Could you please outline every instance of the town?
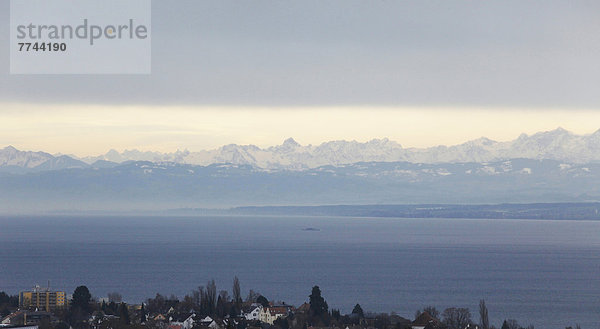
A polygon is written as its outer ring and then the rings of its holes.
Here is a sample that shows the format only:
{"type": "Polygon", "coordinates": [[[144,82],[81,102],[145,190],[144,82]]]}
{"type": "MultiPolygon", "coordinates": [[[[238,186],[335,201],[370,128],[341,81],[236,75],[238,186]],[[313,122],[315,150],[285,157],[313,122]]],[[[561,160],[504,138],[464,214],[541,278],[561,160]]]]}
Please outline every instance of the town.
{"type": "MultiPolygon", "coordinates": [[[[487,308],[484,299],[479,302],[479,321],[475,321],[467,308],[448,308],[441,312],[431,305],[415,312],[414,319],[408,319],[395,314],[365,312],[357,303],[350,314],[343,314],[337,309],[330,309],[318,286],[313,286],[307,301],[298,307],[279,301],[273,301],[252,290],[242,299],[239,279],[234,277],[231,296],[227,290],[218,291],[214,279],[181,299],[173,295],[167,297],[159,294],[140,304],[126,304],[118,292],[109,293],[107,297],[94,298],[86,286],[78,286],[72,295],[38,286],[13,296],[0,291],[0,328],[37,329],[326,329],[493,329],[498,328],[489,323],[487,308]]],[[[515,319],[505,319],[501,325],[500,329],[534,329],[533,324],[523,328],[515,319]]]]}

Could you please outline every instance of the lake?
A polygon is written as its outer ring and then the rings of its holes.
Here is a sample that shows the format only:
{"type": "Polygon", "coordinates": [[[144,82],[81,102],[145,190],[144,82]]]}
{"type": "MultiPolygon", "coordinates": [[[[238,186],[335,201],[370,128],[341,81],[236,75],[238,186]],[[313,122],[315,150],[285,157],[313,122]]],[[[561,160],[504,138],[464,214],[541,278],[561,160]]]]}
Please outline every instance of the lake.
{"type": "Polygon", "coordinates": [[[102,216],[50,216],[45,217],[0,217],[0,289],[12,294],[38,284],[45,286],[49,279],[53,289],[71,292],[79,285],[86,285],[95,297],[105,297],[108,292],[119,291],[126,302],[137,303],[158,293],[181,296],[214,278],[219,289],[231,291],[233,276],[239,276],[243,295],[253,288],[271,300],[280,300],[297,306],[308,300],[312,285],[319,285],[330,308],[337,308],[348,314],[358,302],[365,311],[394,312],[412,320],[415,310],[434,304],[440,311],[447,307],[468,307],[477,323],[479,299],[486,299],[491,323],[499,328],[504,318],[515,318],[523,327],[532,324],[537,328],[561,329],[580,323],[583,329],[600,328],[600,221],[501,220],[467,219],[392,219],[308,217],[120,217],[102,216]]]}

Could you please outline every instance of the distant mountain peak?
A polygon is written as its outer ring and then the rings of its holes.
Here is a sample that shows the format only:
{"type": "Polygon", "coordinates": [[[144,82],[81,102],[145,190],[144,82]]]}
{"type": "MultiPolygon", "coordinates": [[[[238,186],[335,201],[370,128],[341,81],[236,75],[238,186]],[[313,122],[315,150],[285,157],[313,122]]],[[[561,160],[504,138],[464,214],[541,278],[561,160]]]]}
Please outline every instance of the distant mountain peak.
{"type": "Polygon", "coordinates": [[[9,151],[13,152],[18,151],[16,148],[11,145],[10,145],[6,147],[2,150],[9,151]]]}
{"type": "Polygon", "coordinates": [[[473,140],[470,141],[465,143],[466,144],[482,146],[489,146],[497,143],[497,142],[493,140],[486,137],[480,137],[480,138],[473,140]]]}
{"type": "Polygon", "coordinates": [[[301,146],[300,144],[296,142],[293,138],[290,137],[285,140],[282,145],[285,146],[294,147],[301,146]]]}
{"type": "Polygon", "coordinates": [[[537,133],[540,134],[559,135],[571,135],[572,133],[561,127],[559,127],[555,129],[550,131],[537,133]]]}

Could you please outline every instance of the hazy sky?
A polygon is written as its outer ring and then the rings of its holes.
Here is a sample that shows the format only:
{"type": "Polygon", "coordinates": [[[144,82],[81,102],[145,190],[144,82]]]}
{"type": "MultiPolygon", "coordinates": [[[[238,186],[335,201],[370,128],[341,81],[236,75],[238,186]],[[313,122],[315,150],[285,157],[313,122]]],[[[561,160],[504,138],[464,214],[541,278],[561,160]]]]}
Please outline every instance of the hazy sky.
{"type": "MultiPolygon", "coordinates": [[[[590,133],[600,128],[600,1],[390,1],[386,0],[290,1],[154,1],[152,23],[152,75],[146,76],[9,76],[8,50],[0,52],[0,146],[12,144],[20,148],[82,154],[100,153],[112,148],[133,148],[167,150],[179,148],[200,149],[230,143],[279,144],[285,137],[294,137],[303,144],[339,139],[365,140],[387,136],[408,147],[455,143],[482,136],[503,140],[515,138],[519,133],[553,129],[560,126],[578,133],[590,133]]],[[[9,2],[0,2],[0,44],[8,45],[9,2]]]]}

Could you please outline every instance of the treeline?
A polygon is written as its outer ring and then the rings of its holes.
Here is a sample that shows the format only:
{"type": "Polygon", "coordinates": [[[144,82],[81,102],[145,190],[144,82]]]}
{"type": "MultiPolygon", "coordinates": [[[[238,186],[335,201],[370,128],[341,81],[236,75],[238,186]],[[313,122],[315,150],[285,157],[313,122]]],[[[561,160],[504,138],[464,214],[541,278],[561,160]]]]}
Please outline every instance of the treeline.
{"type": "MultiPolygon", "coordinates": [[[[233,317],[237,316],[241,313],[243,301],[241,296],[241,292],[239,279],[236,276],[233,281],[231,296],[227,290],[218,290],[216,285],[215,280],[209,280],[205,286],[200,286],[189,294],[186,295],[180,300],[174,295],[167,297],[157,293],[155,297],[146,300],[147,310],[150,314],[167,314],[171,308],[178,313],[194,311],[198,315],[222,318],[228,316],[233,317]]],[[[260,302],[268,306],[267,298],[251,290],[246,298],[246,303],[260,302]]]]}
{"type": "Polygon", "coordinates": [[[251,215],[286,215],[372,217],[409,218],[466,218],[489,219],[536,219],[559,220],[581,220],[600,219],[600,203],[542,203],[520,204],[471,205],[433,204],[403,205],[341,205],[319,206],[279,206],[245,207],[232,208],[228,213],[251,215]]]}
{"type": "MultiPolygon", "coordinates": [[[[244,299],[241,295],[240,281],[235,276],[230,293],[226,290],[218,290],[215,281],[211,280],[188,293],[181,299],[174,295],[168,297],[157,293],[155,297],[148,299],[140,305],[129,305],[123,302],[121,295],[117,292],[108,293],[108,300],[96,301],[86,286],[79,286],[74,291],[68,308],[54,311],[55,319],[44,319],[39,325],[39,329],[164,329],[170,321],[182,322],[192,314],[196,314],[195,321],[207,317],[222,321],[218,329],[306,329],[310,327],[321,328],[344,328],[359,329],[366,328],[389,329],[410,329],[414,326],[423,326],[428,329],[462,329],[479,327],[481,329],[534,329],[534,325],[522,326],[514,319],[506,319],[497,327],[489,323],[488,310],[484,299],[479,302],[478,321],[473,318],[470,309],[452,307],[444,309],[441,313],[435,306],[428,306],[415,312],[414,320],[406,319],[394,313],[368,313],[357,303],[350,314],[342,314],[339,309],[331,309],[323,296],[319,286],[314,286],[308,296],[308,302],[275,321],[272,325],[255,320],[247,320],[243,315],[256,305],[260,305],[266,308],[275,306],[293,309],[283,302],[272,301],[251,289],[244,299]]],[[[0,313],[3,317],[18,309],[18,296],[12,296],[0,291],[0,313]]],[[[210,329],[196,321],[192,329],[210,329]]],[[[579,325],[575,325],[575,329],[581,329],[579,325]]]]}
{"type": "Polygon", "coordinates": [[[18,307],[19,303],[19,299],[17,295],[11,296],[4,292],[4,291],[0,291],[0,317],[4,317],[10,314],[12,310],[16,309],[18,307]]]}

